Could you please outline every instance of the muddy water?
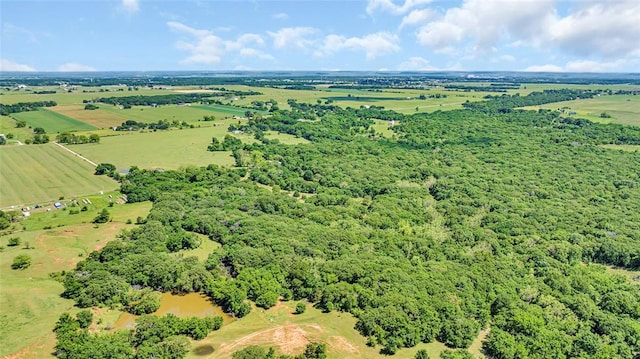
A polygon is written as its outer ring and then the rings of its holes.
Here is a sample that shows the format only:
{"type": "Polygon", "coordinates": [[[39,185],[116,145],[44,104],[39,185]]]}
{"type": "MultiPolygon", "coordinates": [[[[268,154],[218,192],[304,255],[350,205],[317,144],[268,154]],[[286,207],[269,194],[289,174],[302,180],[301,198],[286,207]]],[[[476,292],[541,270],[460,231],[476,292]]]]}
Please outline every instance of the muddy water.
{"type": "MultiPolygon", "coordinates": [[[[166,314],[171,313],[179,317],[189,317],[194,316],[198,317],[213,316],[222,316],[225,325],[233,320],[232,317],[224,313],[220,307],[212,303],[205,295],[198,293],[191,293],[183,295],[176,295],[169,293],[164,293],[161,298],[161,303],[160,308],[152,315],[162,316],[166,314]]],[[[115,329],[132,329],[138,316],[126,312],[121,314],[112,327],[115,329]]]]}

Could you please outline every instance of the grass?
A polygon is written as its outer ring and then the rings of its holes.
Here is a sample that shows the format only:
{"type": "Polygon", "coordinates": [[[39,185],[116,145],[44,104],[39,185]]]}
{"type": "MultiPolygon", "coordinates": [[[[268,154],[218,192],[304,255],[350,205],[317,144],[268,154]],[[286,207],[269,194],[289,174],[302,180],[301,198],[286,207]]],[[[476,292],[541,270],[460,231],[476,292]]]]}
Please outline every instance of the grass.
{"type": "MultiPolygon", "coordinates": [[[[23,244],[13,247],[6,247],[0,254],[0,316],[2,324],[0,328],[0,355],[18,354],[22,358],[35,358],[50,357],[55,343],[55,337],[52,330],[59,316],[66,311],[77,312],[72,300],[60,298],[63,288],[62,284],[50,278],[48,273],[75,268],[76,263],[92,251],[101,247],[108,241],[113,239],[120,230],[129,226],[119,222],[113,222],[96,227],[91,224],[81,224],[53,229],[23,232],[18,234],[23,244]],[[32,258],[33,264],[25,270],[11,270],[10,265],[14,257],[19,254],[27,254],[32,258]],[[31,249],[24,249],[24,242],[29,242],[31,249]]],[[[1,246],[6,246],[9,237],[14,235],[0,237],[1,246]]]]}
{"type": "MultiPolygon", "coordinates": [[[[201,105],[187,106],[167,105],[154,108],[149,106],[134,106],[130,109],[120,109],[114,106],[103,104],[99,104],[100,109],[95,111],[103,111],[124,119],[118,125],[127,120],[131,120],[148,123],[155,122],[162,120],[185,122],[192,124],[196,124],[200,122],[204,116],[214,115],[218,119],[223,119],[230,116],[228,111],[219,111],[213,108],[204,108],[212,105],[207,106],[201,105]]],[[[237,110],[240,116],[243,116],[246,110],[229,107],[231,109],[237,110]]],[[[208,122],[202,122],[203,126],[208,122]]]]}
{"type": "Polygon", "coordinates": [[[97,129],[96,127],[81,121],[47,109],[44,108],[34,111],[23,112],[12,114],[14,118],[25,121],[31,128],[41,127],[48,133],[50,134],[67,131],[83,131],[97,129]]]}
{"type": "Polygon", "coordinates": [[[235,163],[229,151],[219,152],[207,152],[207,147],[211,142],[211,137],[217,137],[221,139],[228,133],[226,125],[213,127],[149,132],[127,132],[121,135],[106,137],[102,137],[100,144],[85,144],[67,146],[71,149],[97,163],[112,163],[120,170],[125,170],[135,166],[143,168],[177,169],[182,166],[192,165],[201,166],[213,163],[229,167],[235,163]]]}
{"type": "Polygon", "coordinates": [[[640,271],[635,271],[617,267],[609,266],[605,266],[606,270],[607,273],[611,274],[620,275],[626,278],[632,284],[636,285],[640,285],[640,271]]]}
{"type": "Polygon", "coordinates": [[[0,116],[0,133],[7,134],[14,134],[14,140],[8,140],[8,144],[17,144],[16,140],[23,142],[28,138],[31,138],[33,135],[32,130],[26,127],[16,128],[16,121],[12,118],[8,116],[0,116]]]}
{"type": "Polygon", "coordinates": [[[244,108],[240,108],[232,106],[213,104],[208,105],[196,105],[190,106],[197,109],[201,109],[218,113],[226,115],[237,116],[244,116],[247,111],[255,112],[259,113],[264,114],[268,113],[264,111],[251,110],[244,108]]]}
{"type": "Polygon", "coordinates": [[[602,145],[601,147],[609,149],[625,151],[630,152],[639,152],[640,150],[640,145],[618,145],[611,144],[607,145],[602,145]]]}
{"type": "MultiPolygon", "coordinates": [[[[308,304],[305,313],[298,315],[293,314],[296,302],[282,302],[268,310],[253,308],[250,314],[243,318],[225,325],[220,330],[213,333],[203,340],[193,343],[192,348],[212,346],[214,350],[215,357],[221,359],[230,358],[234,352],[250,345],[258,345],[266,348],[273,347],[279,354],[298,354],[303,351],[305,344],[311,341],[319,341],[327,344],[328,358],[390,358],[379,353],[380,347],[367,347],[366,338],[360,335],[354,328],[357,319],[350,314],[336,312],[324,313],[308,304]]],[[[392,358],[405,359],[414,358],[416,352],[421,349],[426,349],[431,358],[438,358],[441,352],[447,348],[441,343],[434,342],[426,344],[422,343],[412,348],[402,348],[392,358]]],[[[477,357],[484,357],[474,346],[480,346],[479,341],[470,348],[477,357]]],[[[186,358],[200,358],[193,351],[186,358]]]]}
{"type": "MultiPolygon", "coordinates": [[[[177,169],[182,166],[194,165],[199,166],[205,166],[212,163],[223,166],[231,166],[235,163],[230,151],[211,152],[207,151],[207,147],[211,142],[212,136],[221,140],[229,133],[227,129],[231,120],[216,121],[217,125],[213,127],[207,127],[177,130],[138,132],[119,132],[116,136],[102,137],[100,144],[92,144],[72,145],[68,147],[97,163],[105,162],[114,164],[119,170],[125,170],[133,166],[145,168],[177,169]]],[[[286,134],[278,134],[274,132],[268,132],[265,136],[270,139],[277,139],[284,144],[290,144],[307,143],[305,139],[299,138],[286,134]]],[[[246,143],[254,142],[253,136],[241,134],[236,136],[246,143]]]]}
{"type": "Polygon", "coordinates": [[[554,103],[538,106],[533,106],[525,107],[525,109],[532,109],[536,110],[540,108],[558,110],[565,108],[565,115],[572,111],[577,113],[570,117],[584,118],[595,122],[606,123],[616,123],[636,126],[640,126],[640,96],[622,95],[613,95],[609,96],[602,96],[589,99],[584,99],[554,103]],[[600,116],[604,111],[612,117],[604,119],[600,116]]]}
{"type": "Polygon", "coordinates": [[[79,196],[98,192],[102,190],[109,191],[118,187],[118,183],[107,177],[93,175],[94,167],[88,163],[75,157],[70,153],[53,144],[45,144],[43,145],[8,146],[0,147],[0,207],[4,208],[14,205],[26,205],[57,200],[61,196],[68,197],[79,196]]]}

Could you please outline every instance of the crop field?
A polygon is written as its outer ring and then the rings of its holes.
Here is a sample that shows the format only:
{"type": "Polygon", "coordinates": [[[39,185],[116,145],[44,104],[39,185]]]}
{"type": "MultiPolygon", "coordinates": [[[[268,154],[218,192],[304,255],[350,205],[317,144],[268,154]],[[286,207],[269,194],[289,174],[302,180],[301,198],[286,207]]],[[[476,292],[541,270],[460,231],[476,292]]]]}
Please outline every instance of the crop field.
{"type": "Polygon", "coordinates": [[[616,123],[628,125],[640,126],[640,96],[624,95],[612,95],[610,96],[602,96],[589,99],[584,99],[554,103],[538,106],[534,106],[526,107],[526,109],[537,109],[542,108],[555,110],[564,109],[566,115],[569,112],[577,112],[571,117],[584,118],[595,122],[606,123],[616,123]],[[603,112],[609,114],[611,118],[603,118],[600,116],[603,112]]]}
{"type": "MultiPolygon", "coordinates": [[[[49,273],[58,271],[71,269],[90,252],[102,247],[122,230],[134,226],[124,224],[124,218],[134,218],[147,215],[150,208],[150,202],[131,204],[117,205],[109,209],[115,221],[97,227],[92,224],[79,224],[46,230],[34,230],[0,237],[0,245],[6,248],[0,254],[0,317],[3,323],[0,327],[0,356],[13,354],[20,358],[37,358],[50,357],[55,343],[55,336],[52,330],[59,316],[66,311],[76,312],[73,301],[59,297],[64,288],[61,283],[49,277],[49,273]],[[32,265],[24,270],[11,270],[10,266],[14,256],[27,253],[32,259],[32,265]],[[20,237],[20,244],[16,246],[7,246],[8,238],[20,237]],[[30,249],[24,249],[28,242],[30,249]]],[[[95,216],[97,209],[89,214],[95,216]]],[[[71,217],[66,212],[57,211],[71,217]]],[[[37,217],[46,213],[31,216],[37,217]]]]}
{"type": "Polygon", "coordinates": [[[44,108],[36,111],[23,112],[12,114],[16,119],[25,121],[27,125],[33,128],[40,127],[50,134],[67,131],[83,131],[97,129],[96,127],[81,121],[44,108]]]}
{"type": "Polygon", "coordinates": [[[0,207],[4,208],[13,205],[30,204],[55,200],[62,196],[69,197],[96,193],[101,190],[109,191],[117,188],[118,184],[108,177],[93,175],[93,166],[75,157],[70,153],[53,144],[43,145],[8,146],[0,148],[0,207]]]}
{"type": "MultiPolygon", "coordinates": [[[[98,128],[108,128],[121,125],[121,124],[128,119],[117,114],[105,111],[101,109],[95,110],[85,110],[83,105],[65,105],[61,106],[56,106],[49,109],[64,116],[72,118],[98,128]]],[[[101,105],[105,107],[109,105],[101,105]]]]}
{"type": "MultiPolygon", "coordinates": [[[[328,358],[389,358],[379,352],[380,347],[370,347],[366,345],[366,339],[353,328],[357,319],[348,313],[333,312],[325,313],[308,304],[305,313],[297,315],[293,314],[297,301],[283,302],[267,310],[254,307],[251,312],[245,318],[226,324],[219,330],[213,333],[204,339],[193,343],[193,349],[187,358],[195,359],[200,357],[194,352],[199,348],[212,348],[216,358],[224,359],[231,358],[233,353],[251,345],[256,345],[266,348],[272,347],[280,354],[298,354],[304,350],[304,346],[310,342],[322,342],[327,344],[328,358]]],[[[421,343],[412,348],[402,348],[392,357],[400,359],[414,358],[417,351],[421,349],[427,349],[430,358],[439,358],[440,352],[447,348],[442,343],[433,342],[427,344],[421,343]]],[[[478,358],[484,358],[480,351],[480,340],[487,334],[483,331],[475,342],[471,344],[470,351],[478,358]]]]}

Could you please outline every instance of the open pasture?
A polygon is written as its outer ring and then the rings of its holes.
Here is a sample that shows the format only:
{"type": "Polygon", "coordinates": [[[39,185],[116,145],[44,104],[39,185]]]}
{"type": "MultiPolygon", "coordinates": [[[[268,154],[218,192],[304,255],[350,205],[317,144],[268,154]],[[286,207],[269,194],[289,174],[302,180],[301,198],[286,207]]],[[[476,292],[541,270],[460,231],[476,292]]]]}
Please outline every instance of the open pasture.
{"type": "Polygon", "coordinates": [[[540,108],[546,109],[557,110],[564,109],[564,114],[568,116],[570,111],[577,113],[569,116],[578,118],[584,118],[595,122],[606,123],[616,123],[636,126],[640,126],[640,96],[624,95],[612,95],[610,96],[601,96],[588,99],[583,99],[553,103],[537,106],[533,106],[525,107],[525,109],[532,109],[536,110],[540,108]],[[612,117],[606,118],[601,117],[601,113],[606,113],[612,117]]]}
{"type": "Polygon", "coordinates": [[[42,145],[6,146],[0,148],[0,208],[5,208],[12,205],[32,204],[56,200],[61,196],[69,197],[96,193],[102,190],[108,191],[117,188],[118,184],[108,177],[92,175],[95,167],[51,143],[42,145]]]}
{"type": "Polygon", "coordinates": [[[69,148],[97,163],[112,163],[120,170],[126,170],[133,166],[144,168],[176,169],[182,166],[192,165],[201,166],[213,163],[225,166],[233,165],[234,161],[229,151],[221,152],[207,152],[207,147],[211,142],[212,137],[224,138],[227,133],[228,124],[212,127],[176,130],[139,132],[125,132],[121,135],[115,136],[103,137],[100,144],[90,144],[70,145],[69,148]]]}
{"type": "Polygon", "coordinates": [[[47,230],[27,231],[0,237],[0,244],[6,248],[0,253],[0,316],[3,324],[0,328],[0,356],[13,354],[19,358],[37,358],[50,357],[55,343],[55,335],[52,331],[59,316],[66,311],[77,312],[73,300],[60,298],[63,288],[61,283],[49,277],[49,273],[71,269],[92,251],[101,248],[124,228],[130,228],[134,225],[127,225],[122,221],[116,221],[121,209],[128,213],[146,216],[150,207],[149,203],[129,205],[119,205],[109,209],[114,216],[114,221],[97,227],[92,224],[80,224],[47,230]],[[13,258],[20,254],[26,254],[32,258],[32,266],[23,270],[14,270],[10,268],[13,258]],[[6,246],[9,238],[18,236],[21,244],[13,247],[6,246]],[[28,242],[30,249],[24,249],[28,242]]]}
{"type": "Polygon", "coordinates": [[[14,140],[9,139],[7,144],[17,144],[17,140],[23,142],[28,138],[32,138],[32,130],[26,127],[16,128],[16,121],[12,118],[8,116],[0,116],[0,133],[7,135],[8,134],[14,134],[14,140]]]}
{"type": "Polygon", "coordinates": [[[173,121],[186,122],[190,124],[194,124],[201,123],[204,127],[208,122],[201,122],[204,116],[215,116],[217,120],[235,115],[244,116],[246,109],[237,108],[229,106],[209,105],[200,105],[186,106],[170,105],[160,106],[155,108],[150,106],[134,106],[130,109],[121,109],[115,106],[104,104],[97,104],[101,108],[96,111],[104,111],[119,117],[123,119],[118,125],[127,120],[131,120],[148,123],[157,122],[161,120],[173,122],[173,121]]]}
{"type": "Polygon", "coordinates": [[[11,115],[16,119],[25,121],[31,128],[39,127],[44,129],[48,134],[52,134],[67,131],[84,131],[97,129],[97,127],[81,121],[47,109],[42,108],[38,110],[16,113],[11,115]]]}
{"type": "MultiPolygon", "coordinates": [[[[231,358],[233,353],[251,345],[257,345],[265,348],[274,347],[276,353],[295,355],[302,352],[306,344],[313,341],[326,343],[328,358],[390,358],[380,353],[380,347],[370,347],[366,345],[366,339],[354,329],[356,319],[352,314],[336,312],[325,313],[308,303],[305,313],[296,315],[294,309],[297,302],[282,302],[267,310],[254,307],[249,315],[243,318],[224,325],[221,329],[210,334],[207,338],[193,343],[192,350],[187,357],[193,359],[202,358],[195,353],[196,348],[213,348],[213,357],[223,359],[231,358]]],[[[426,344],[421,343],[412,348],[402,348],[392,358],[405,359],[414,358],[417,351],[425,348],[431,358],[438,358],[440,354],[446,347],[442,343],[434,342],[426,344]]],[[[479,350],[479,341],[472,344],[471,351],[478,358],[484,357],[479,350]]],[[[486,336],[486,331],[480,334],[479,338],[486,336]]]]}
{"type": "MultiPolygon", "coordinates": [[[[56,106],[49,109],[64,116],[72,118],[98,128],[109,128],[120,125],[128,119],[118,114],[102,110],[101,108],[96,110],[85,110],[83,105],[64,105],[60,106],[56,106]]],[[[108,105],[103,105],[98,107],[110,106],[108,105]]]]}

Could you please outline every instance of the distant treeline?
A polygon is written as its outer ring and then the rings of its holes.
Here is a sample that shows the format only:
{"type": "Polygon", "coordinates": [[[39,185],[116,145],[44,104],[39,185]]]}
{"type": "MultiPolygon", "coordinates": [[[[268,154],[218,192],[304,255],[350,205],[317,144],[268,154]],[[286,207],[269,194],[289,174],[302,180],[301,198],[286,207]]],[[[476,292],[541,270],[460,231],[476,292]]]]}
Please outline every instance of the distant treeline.
{"type": "Polygon", "coordinates": [[[97,102],[115,105],[130,106],[144,106],[178,104],[198,102],[211,102],[207,100],[216,97],[240,96],[257,95],[262,94],[254,91],[224,91],[226,92],[214,93],[195,93],[177,94],[155,95],[146,96],[142,95],[135,96],[113,97],[103,97],[92,100],[83,100],[83,103],[97,102]]]}
{"type": "Polygon", "coordinates": [[[176,120],[170,122],[166,120],[161,120],[155,123],[151,123],[137,122],[133,120],[127,120],[120,125],[115,128],[115,131],[136,131],[144,129],[157,130],[165,130],[173,127],[174,128],[191,127],[185,122],[180,122],[176,120]]]}
{"type": "Polygon", "coordinates": [[[36,110],[42,107],[52,107],[58,104],[54,101],[39,101],[37,102],[22,102],[14,104],[0,104],[0,114],[5,116],[14,113],[24,112],[36,110]]]}
{"type": "Polygon", "coordinates": [[[484,98],[488,101],[472,102],[466,102],[462,104],[463,107],[484,112],[508,112],[512,109],[520,107],[540,105],[550,103],[566,101],[582,98],[581,99],[591,98],[601,91],[561,89],[562,90],[545,90],[541,92],[533,92],[525,96],[520,96],[519,94],[511,95],[504,94],[499,96],[486,95],[484,98]]]}
{"type": "Polygon", "coordinates": [[[488,86],[478,85],[448,84],[443,87],[447,90],[470,91],[481,92],[506,92],[509,90],[519,89],[521,84],[513,83],[492,83],[488,86]]]}

